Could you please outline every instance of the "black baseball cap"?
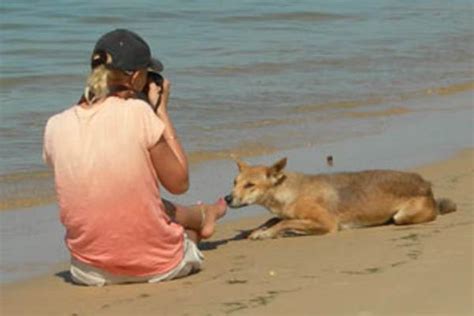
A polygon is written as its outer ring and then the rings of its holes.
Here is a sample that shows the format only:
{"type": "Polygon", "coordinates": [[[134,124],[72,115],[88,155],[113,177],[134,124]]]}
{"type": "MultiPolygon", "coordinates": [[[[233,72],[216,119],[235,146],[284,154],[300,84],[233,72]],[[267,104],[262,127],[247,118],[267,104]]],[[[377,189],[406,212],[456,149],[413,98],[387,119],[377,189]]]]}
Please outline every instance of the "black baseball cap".
{"type": "Polygon", "coordinates": [[[150,71],[157,72],[161,72],[164,68],[160,61],[152,57],[149,45],[137,34],[127,29],[117,29],[103,35],[97,42],[94,48],[93,55],[103,52],[107,53],[112,58],[105,63],[109,67],[125,71],[134,71],[146,68],[150,71]]]}

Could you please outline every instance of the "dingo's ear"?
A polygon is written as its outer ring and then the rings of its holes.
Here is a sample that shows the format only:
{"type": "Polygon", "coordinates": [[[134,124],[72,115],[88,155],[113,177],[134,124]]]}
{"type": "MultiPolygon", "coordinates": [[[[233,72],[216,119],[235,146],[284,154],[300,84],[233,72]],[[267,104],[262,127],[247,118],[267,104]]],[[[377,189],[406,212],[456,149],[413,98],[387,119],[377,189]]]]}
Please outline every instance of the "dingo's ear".
{"type": "Polygon", "coordinates": [[[278,161],[271,166],[270,169],[272,173],[277,173],[284,169],[287,163],[287,157],[283,158],[278,161]]]}
{"type": "Polygon", "coordinates": [[[287,158],[285,157],[277,162],[267,169],[267,176],[271,181],[272,183],[276,185],[280,183],[285,180],[286,176],[282,173],[281,172],[284,168],[285,167],[287,162],[287,158]]]}
{"type": "Polygon", "coordinates": [[[233,158],[237,165],[240,172],[245,169],[248,168],[249,165],[243,161],[236,157],[233,157],[233,158]]]}

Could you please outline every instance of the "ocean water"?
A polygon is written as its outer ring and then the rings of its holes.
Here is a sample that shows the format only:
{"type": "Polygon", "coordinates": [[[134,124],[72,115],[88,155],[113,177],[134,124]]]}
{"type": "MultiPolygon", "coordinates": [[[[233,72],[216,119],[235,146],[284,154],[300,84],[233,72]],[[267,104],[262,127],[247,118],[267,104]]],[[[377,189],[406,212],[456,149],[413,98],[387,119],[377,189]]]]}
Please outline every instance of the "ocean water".
{"type": "Polygon", "coordinates": [[[474,0],[433,1],[401,0],[378,0],[224,1],[220,0],[194,1],[189,0],[159,1],[144,0],[130,1],[5,0],[0,3],[0,158],[0,209],[7,209],[37,205],[51,201],[53,197],[51,174],[41,162],[42,133],[47,117],[74,104],[81,94],[88,71],[90,53],[96,40],[104,33],[116,28],[128,28],[142,35],[150,45],[154,55],[165,64],[164,76],[172,81],[170,110],[176,126],[193,163],[228,157],[229,152],[244,156],[267,153],[277,150],[331,142],[356,136],[379,133],[383,126],[378,118],[416,111],[413,100],[428,95],[452,93],[473,88],[474,52],[474,0]]]}

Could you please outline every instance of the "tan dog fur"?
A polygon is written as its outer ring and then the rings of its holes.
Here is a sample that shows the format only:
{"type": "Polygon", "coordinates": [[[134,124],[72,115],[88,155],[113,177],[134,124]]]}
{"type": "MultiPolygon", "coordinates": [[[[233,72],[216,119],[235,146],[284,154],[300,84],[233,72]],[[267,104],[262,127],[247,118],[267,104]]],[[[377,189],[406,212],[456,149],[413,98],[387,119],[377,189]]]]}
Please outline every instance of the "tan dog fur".
{"type": "Polygon", "coordinates": [[[417,174],[405,172],[385,170],[370,170],[358,172],[351,172],[311,175],[283,171],[287,161],[285,157],[271,166],[251,166],[241,161],[236,161],[240,172],[234,182],[232,193],[226,197],[229,206],[235,208],[255,204],[263,206],[276,216],[249,234],[249,239],[266,239],[291,234],[322,234],[335,232],[340,229],[380,225],[392,222],[398,225],[422,223],[434,220],[438,213],[448,213],[456,210],[456,206],[451,200],[443,199],[438,202],[434,199],[430,184],[417,174]]]}

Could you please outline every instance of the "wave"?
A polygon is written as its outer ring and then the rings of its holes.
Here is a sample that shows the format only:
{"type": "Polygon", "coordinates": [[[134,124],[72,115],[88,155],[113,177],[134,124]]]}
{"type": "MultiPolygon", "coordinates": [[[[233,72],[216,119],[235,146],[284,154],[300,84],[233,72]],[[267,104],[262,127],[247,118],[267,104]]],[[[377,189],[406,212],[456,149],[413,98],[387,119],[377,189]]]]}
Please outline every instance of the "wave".
{"type": "Polygon", "coordinates": [[[4,76],[0,77],[0,90],[8,90],[19,86],[30,85],[53,86],[62,85],[66,83],[79,83],[84,81],[85,77],[80,75],[66,74],[51,74],[49,75],[39,75],[17,76],[4,76]]]}
{"type": "MultiPolygon", "coordinates": [[[[306,73],[318,71],[326,68],[343,67],[346,69],[364,69],[370,66],[373,61],[371,58],[364,56],[355,56],[353,57],[329,58],[309,59],[275,62],[259,62],[240,65],[232,65],[216,67],[205,66],[195,67],[184,70],[178,70],[177,74],[187,75],[212,76],[256,75],[272,75],[289,72],[288,71],[306,73]]],[[[253,53],[254,54],[264,54],[268,51],[254,51],[250,52],[244,51],[225,51],[218,54],[227,55],[236,55],[253,53]]],[[[291,52],[297,49],[286,49],[286,52],[291,52]]]]}
{"type": "Polygon", "coordinates": [[[387,109],[382,110],[362,111],[348,111],[343,114],[346,116],[352,118],[358,118],[362,119],[366,118],[385,117],[400,115],[404,115],[413,111],[405,107],[399,106],[401,107],[391,107],[387,109]]]}
{"type": "Polygon", "coordinates": [[[0,184],[4,185],[5,184],[18,182],[23,180],[42,179],[48,179],[52,177],[52,172],[50,171],[40,170],[37,170],[33,171],[16,172],[5,174],[0,175],[0,184]]]}
{"type": "Polygon", "coordinates": [[[6,31],[23,30],[30,30],[35,29],[39,26],[37,25],[22,23],[14,23],[12,22],[8,23],[4,22],[5,23],[0,23],[0,27],[2,31],[6,31]]]}
{"type": "MultiPolygon", "coordinates": [[[[292,111],[299,113],[307,113],[325,110],[352,109],[360,107],[380,104],[388,101],[392,101],[394,97],[381,96],[377,97],[373,97],[365,99],[355,100],[343,100],[334,102],[305,104],[293,107],[292,111]]],[[[433,95],[450,95],[470,90],[474,90],[474,81],[468,81],[449,85],[425,89],[409,91],[401,93],[395,98],[402,101],[433,95]]]]}
{"type": "Polygon", "coordinates": [[[80,17],[79,20],[80,23],[88,24],[101,25],[105,25],[109,26],[111,24],[118,24],[118,25],[130,22],[132,19],[127,17],[119,16],[86,16],[84,17],[80,17]]]}
{"type": "Polygon", "coordinates": [[[191,164],[198,164],[203,163],[208,161],[217,160],[232,159],[235,157],[248,157],[264,155],[273,153],[280,149],[281,149],[266,143],[263,139],[259,141],[243,141],[232,147],[219,150],[203,150],[191,152],[189,154],[189,160],[191,164]]]}
{"type": "Polygon", "coordinates": [[[43,170],[35,170],[33,171],[17,172],[0,175],[0,186],[2,189],[0,192],[0,210],[9,210],[53,203],[55,199],[55,195],[53,183],[53,177],[52,172],[43,170]]]}
{"type": "Polygon", "coordinates": [[[316,12],[286,12],[284,13],[270,13],[258,15],[249,15],[231,16],[219,18],[215,19],[219,22],[230,23],[251,22],[288,21],[314,22],[318,22],[348,18],[349,16],[328,13],[316,12]]]}
{"type": "MultiPolygon", "coordinates": [[[[400,94],[396,97],[390,96],[377,96],[352,100],[342,100],[330,102],[293,105],[282,107],[278,118],[266,118],[243,121],[226,122],[206,127],[206,132],[217,132],[220,130],[254,130],[271,127],[299,125],[305,122],[327,121],[329,119],[335,119],[343,117],[360,119],[403,115],[414,111],[406,106],[394,106],[381,109],[377,106],[389,104],[393,101],[405,101],[418,98],[435,95],[444,96],[471,90],[474,90],[474,81],[466,82],[426,89],[410,91],[400,94]]],[[[204,155],[203,157],[219,156],[222,154],[211,152],[213,155],[204,155]]]]}

